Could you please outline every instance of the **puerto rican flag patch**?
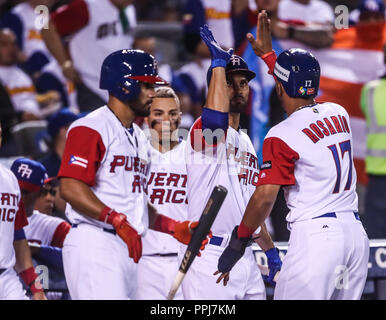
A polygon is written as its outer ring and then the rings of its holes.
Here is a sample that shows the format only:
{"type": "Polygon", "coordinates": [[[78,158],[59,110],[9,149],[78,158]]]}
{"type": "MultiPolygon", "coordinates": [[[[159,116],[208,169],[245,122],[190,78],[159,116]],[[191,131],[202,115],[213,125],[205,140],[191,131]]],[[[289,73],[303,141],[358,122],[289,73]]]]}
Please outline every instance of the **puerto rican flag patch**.
{"type": "Polygon", "coordinates": [[[69,162],[70,165],[77,165],[82,167],[87,168],[88,162],[89,161],[85,159],[74,155],[71,155],[69,162]]]}

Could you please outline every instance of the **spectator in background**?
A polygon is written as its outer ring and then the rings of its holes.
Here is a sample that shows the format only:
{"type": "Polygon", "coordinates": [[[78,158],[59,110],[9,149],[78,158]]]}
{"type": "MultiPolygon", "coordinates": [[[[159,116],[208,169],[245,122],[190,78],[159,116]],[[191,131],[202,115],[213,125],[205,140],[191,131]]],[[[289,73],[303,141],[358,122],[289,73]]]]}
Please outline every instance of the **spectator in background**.
{"type": "Polygon", "coordinates": [[[22,54],[18,56],[23,70],[27,72],[32,79],[38,93],[45,93],[49,91],[54,90],[60,94],[61,102],[63,106],[76,106],[75,95],[72,84],[70,84],[62,74],[59,66],[48,50],[41,36],[40,31],[44,24],[39,22],[45,22],[35,12],[35,8],[40,5],[51,7],[56,0],[28,0],[17,5],[8,12],[2,16],[0,24],[3,28],[7,28],[12,30],[16,36],[17,45],[22,54]]]}
{"type": "MultiPolygon", "coordinates": [[[[386,110],[386,72],[379,80],[375,80],[368,83],[362,88],[361,97],[361,108],[366,117],[367,131],[367,146],[365,164],[366,162],[366,169],[369,179],[365,199],[365,207],[364,222],[369,238],[376,239],[386,238],[386,200],[385,196],[386,184],[386,110]]],[[[384,47],[384,61],[386,67],[386,44],[384,47]]]]}
{"type": "MultiPolygon", "coordinates": [[[[280,2],[276,0],[278,3],[276,14],[271,18],[272,22],[272,32],[275,37],[279,39],[290,39],[295,40],[315,48],[325,48],[330,46],[333,41],[333,30],[335,15],[330,5],[323,1],[317,0],[281,0],[280,2]]],[[[259,4],[263,4],[269,0],[255,0],[259,10],[261,10],[259,4]]]]}
{"type": "Polygon", "coordinates": [[[383,21],[386,13],[385,8],[386,4],[386,0],[360,0],[358,8],[354,10],[350,13],[350,25],[356,25],[361,19],[360,23],[369,22],[378,22],[383,21]]]}
{"type": "Polygon", "coordinates": [[[62,109],[52,115],[48,122],[47,130],[49,137],[49,144],[50,152],[44,157],[40,161],[46,169],[49,177],[56,177],[59,170],[61,164],[61,160],[65,146],[67,130],[71,123],[79,118],[79,116],[72,112],[66,109],[62,109]]]}
{"type": "Polygon", "coordinates": [[[40,194],[39,198],[35,201],[35,210],[48,215],[53,216],[58,216],[64,218],[65,216],[64,211],[65,213],[65,208],[66,204],[64,200],[59,196],[59,182],[56,177],[52,177],[45,180],[42,189],[40,190],[40,194]]]}
{"type": "MultiPolygon", "coordinates": [[[[210,64],[210,54],[207,47],[200,37],[199,28],[206,22],[198,13],[193,15],[189,13],[184,14],[184,31],[183,38],[185,49],[191,60],[175,72],[189,96],[191,101],[191,106],[190,111],[194,118],[194,119],[200,116],[202,106],[205,102],[207,87],[206,75],[210,64]]],[[[190,5],[193,5],[191,0],[188,4],[187,13],[190,5]]],[[[201,2],[197,0],[197,5],[200,6],[201,2]]]]}
{"type": "Polygon", "coordinates": [[[64,75],[67,79],[76,83],[78,104],[80,112],[92,110],[107,103],[108,94],[99,88],[99,76],[102,63],[105,57],[117,50],[127,48],[132,48],[133,38],[133,32],[136,25],[136,19],[135,8],[132,4],[133,0],[73,0],[67,5],[60,7],[52,13],[48,29],[42,29],[43,38],[48,48],[61,67],[64,75]],[[62,37],[72,36],[68,42],[69,55],[62,42],[62,37]]]}
{"type": "MultiPolygon", "coordinates": [[[[180,108],[182,113],[180,127],[186,129],[190,128],[194,121],[194,119],[191,113],[191,101],[188,90],[185,86],[183,82],[169,64],[163,63],[161,62],[158,66],[158,72],[161,77],[167,81],[174,90],[178,97],[180,101],[180,108]]],[[[151,54],[155,57],[158,62],[162,60],[156,50],[157,42],[155,37],[147,36],[136,36],[133,47],[135,49],[139,49],[151,54]]]]}
{"type": "Polygon", "coordinates": [[[232,0],[187,0],[184,9],[184,22],[190,25],[190,29],[194,28],[194,32],[199,33],[199,27],[207,23],[219,45],[225,48],[230,48],[234,47],[234,39],[232,25],[232,0]]]}
{"type": "Polygon", "coordinates": [[[16,44],[16,38],[13,32],[9,29],[0,29],[0,80],[8,94],[16,111],[21,113],[21,120],[24,121],[40,119],[40,109],[37,100],[36,92],[32,82],[28,75],[21,70],[16,64],[18,51],[16,44]]]}

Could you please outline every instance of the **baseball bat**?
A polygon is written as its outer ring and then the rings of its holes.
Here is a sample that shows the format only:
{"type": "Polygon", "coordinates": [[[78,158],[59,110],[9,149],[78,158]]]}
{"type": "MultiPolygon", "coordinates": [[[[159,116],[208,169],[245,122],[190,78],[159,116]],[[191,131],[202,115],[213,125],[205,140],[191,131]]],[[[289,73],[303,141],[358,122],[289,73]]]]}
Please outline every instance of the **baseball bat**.
{"type": "Polygon", "coordinates": [[[177,274],[168,295],[168,300],[172,300],[174,297],[186,274],[200,249],[202,241],[206,238],[215,219],[224,201],[227,194],[227,189],[220,185],[214,186],[214,188],[208,200],[199,220],[199,224],[195,229],[192,235],[191,240],[187,248],[177,274]]]}

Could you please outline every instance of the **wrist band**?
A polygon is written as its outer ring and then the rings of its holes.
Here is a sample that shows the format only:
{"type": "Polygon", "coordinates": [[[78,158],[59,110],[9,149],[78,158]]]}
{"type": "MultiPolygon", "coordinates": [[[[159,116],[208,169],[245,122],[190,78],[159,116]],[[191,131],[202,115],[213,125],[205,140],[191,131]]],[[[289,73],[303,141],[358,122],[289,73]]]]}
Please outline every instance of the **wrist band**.
{"type": "Polygon", "coordinates": [[[177,221],[161,214],[158,214],[158,216],[154,224],[154,230],[157,231],[170,234],[173,235],[175,230],[175,225],[177,221]]]}
{"type": "Polygon", "coordinates": [[[31,289],[30,290],[32,293],[33,294],[37,292],[42,292],[43,290],[43,288],[40,282],[41,281],[36,281],[38,276],[37,275],[33,267],[31,267],[21,272],[19,275],[27,286],[31,289]]]}
{"type": "Polygon", "coordinates": [[[114,209],[109,208],[111,207],[105,206],[102,210],[100,216],[98,220],[103,222],[105,223],[109,223],[109,218],[112,212],[114,212],[114,209]]]}
{"type": "Polygon", "coordinates": [[[276,54],[274,50],[271,51],[267,53],[262,56],[261,57],[268,67],[269,69],[268,73],[271,74],[273,74],[274,68],[276,61],[276,54]]]}
{"type": "Polygon", "coordinates": [[[212,60],[211,64],[211,68],[221,67],[225,68],[227,63],[225,60],[221,59],[215,59],[213,60],[212,60]]]}

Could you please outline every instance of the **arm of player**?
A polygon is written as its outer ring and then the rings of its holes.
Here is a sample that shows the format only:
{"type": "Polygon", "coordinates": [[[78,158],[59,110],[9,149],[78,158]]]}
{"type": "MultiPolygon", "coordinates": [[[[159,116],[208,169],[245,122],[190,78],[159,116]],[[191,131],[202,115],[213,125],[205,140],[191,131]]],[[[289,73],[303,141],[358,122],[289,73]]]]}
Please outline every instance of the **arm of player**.
{"type": "Polygon", "coordinates": [[[267,65],[269,69],[268,73],[273,75],[274,68],[276,60],[276,55],[272,48],[271,26],[271,22],[268,18],[267,14],[264,10],[258,14],[258,21],[256,29],[256,40],[251,33],[246,34],[247,39],[251,45],[255,54],[263,59],[267,65]]]}
{"type": "Polygon", "coordinates": [[[133,227],[129,224],[125,215],[117,212],[110,208],[99,200],[88,185],[82,181],[71,178],[62,177],[60,180],[60,192],[64,200],[70,203],[75,210],[89,217],[112,225],[115,229],[117,233],[128,246],[129,255],[137,264],[142,254],[142,248],[141,237],[133,227]]]}
{"type": "Polygon", "coordinates": [[[264,222],[261,226],[261,230],[256,240],[255,241],[264,252],[266,255],[268,264],[269,274],[267,275],[263,275],[263,279],[268,282],[272,285],[276,285],[274,279],[276,275],[281,269],[282,263],[281,259],[279,255],[279,250],[276,248],[264,222]]]}
{"type": "MultiPolygon", "coordinates": [[[[33,295],[33,300],[46,300],[43,289],[42,284],[37,279],[37,275],[35,272],[32,261],[31,253],[29,248],[28,243],[25,237],[21,237],[14,241],[14,247],[16,259],[15,270],[18,273],[25,283],[30,289],[33,295]]],[[[17,231],[19,235],[24,233],[23,228],[17,231]]]]}
{"type": "MultiPolygon", "coordinates": [[[[214,38],[212,33],[206,24],[200,28],[200,36],[209,49],[212,61],[207,75],[208,87],[208,92],[206,104],[202,111],[201,124],[198,135],[203,134],[206,142],[210,145],[215,146],[221,139],[224,135],[228,127],[229,97],[228,99],[225,71],[226,66],[233,53],[233,49],[225,50],[220,47],[214,38]]],[[[193,139],[194,141],[198,141],[198,144],[201,145],[201,139],[193,139]]],[[[201,149],[194,145],[195,150],[201,149]]],[[[193,129],[192,134],[195,134],[193,129]]]]}
{"type": "MultiPolygon", "coordinates": [[[[218,271],[216,271],[214,275],[221,273],[220,277],[217,280],[218,283],[224,280],[224,287],[229,280],[229,272],[237,262],[243,255],[246,247],[250,242],[251,236],[259,226],[263,226],[266,219],[269,215],[272,209],[281,185],[275,185],[267,184],[265,185],[257,186],[255,191],[249,201],[241,223],[236,232],[233,232],[231,240],[228,246],[220,257],[218,264],[218,271]]],[[[268,239],[269,235],[265,235],[266,239],[261,241],[263,246],[267,249],[272,245],[271,249],[274,247],[268,239]]]]}
{"type": "MultiPolygon", "coordinates": [[[[173,219],[159,213],[157,211],[150,203],[148,203],[149,223],[149,228],[156,231],[166,233],[171,235],[180,242],[187,245],[190,243],[193,232],[198,226],[199,222],[197,221],[177,221],[173,219]]],[[[212,236],[212,232],[210,231],[207,238],[203,240],[201,245],[200,250],[204,250],[205,246],[208,244],[209,240],[212,236]]],[[[198,257],[202,253],[198,252],[198,257]]]]}

